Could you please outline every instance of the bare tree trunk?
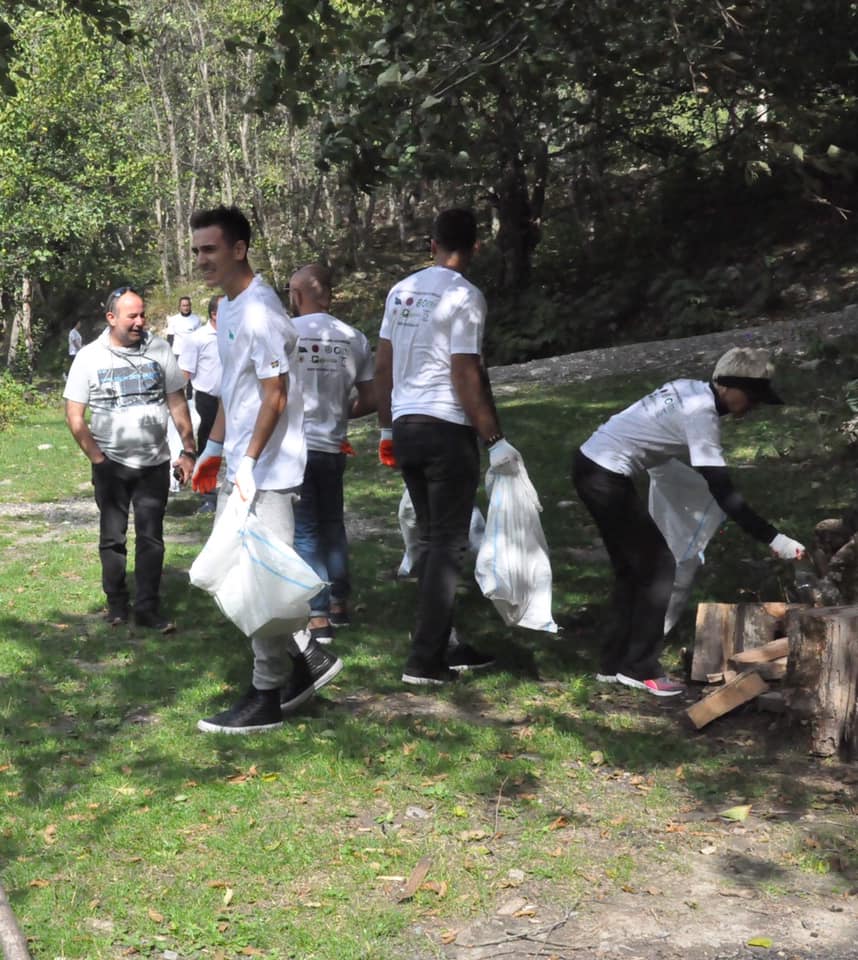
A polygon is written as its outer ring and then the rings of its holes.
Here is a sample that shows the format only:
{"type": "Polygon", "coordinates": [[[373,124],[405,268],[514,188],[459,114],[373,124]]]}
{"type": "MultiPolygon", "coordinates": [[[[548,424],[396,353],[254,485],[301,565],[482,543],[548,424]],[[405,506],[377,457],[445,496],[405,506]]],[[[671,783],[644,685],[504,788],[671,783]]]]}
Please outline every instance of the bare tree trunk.
{"type": "Polygon", "coordinates": [[[25,274],[21,281],[19,300],[14,305],[12,316],[7,325],[3,346],[3,356],[6,366],[18,375],[22,373],[30,380],[32,374],[33,346],[31,329],[32,317],[32,281],[29,274],[25,274]]]}
{"type": "Polygon", "coordinates": [[[20,929],[2,886],[0,884],[0,947],[6,960],[31,960],[31,956],[28,950],[26,938],[20,929]]]}
{"type": "Polygon", "coordinates": [[[158,75],[161,98],[166,124],[166,132],[172,178],[174,214],[174,223],[177,265],[180,276],[186,277],[188,273],[188,255],[186,247],[185,209],[183,205],[181,175],[178,141],[173,103],[167,88],[164,60],[159,58],[158,75]]]}

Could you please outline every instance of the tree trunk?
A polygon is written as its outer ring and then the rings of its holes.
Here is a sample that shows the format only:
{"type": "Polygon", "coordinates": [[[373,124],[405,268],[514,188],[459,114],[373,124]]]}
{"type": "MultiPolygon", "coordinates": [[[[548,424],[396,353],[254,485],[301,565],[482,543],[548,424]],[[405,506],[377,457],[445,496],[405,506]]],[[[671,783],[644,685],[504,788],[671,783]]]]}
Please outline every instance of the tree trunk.
{"type": "Polygon", "coordinates": [[[858,712],[855,707],[858,694],[858,606],[845,606],[794,611],[788,616],[789,658],[786,682],[788,702],[792,710],[810,720],[811,734],[811,751],[817,756],[833,756],[845,744],[854,756],[858,751],[858,712]]]}
{"type": "Polygon", "coordinates": [[[178,271],[181,277],[188,277],[188,254],[186,241],[185,210],[183,201],[180,162],[176,125],[172,99],[167,88],[164,60],[159,58],[158,79],[166,126],[166,133],[172,179],[176,256],[178,271]]]}
{"type": "Polygon", "coordinates": [[[28,950],[26,939],[19,926],[9,903],[2,885],[0,885],[0,947],[5,960],[31,960],[31,956],[28,950]]]}
{"type": "Polygon", "coordinates": [[[17,378],[30,380],[32,376],[33,348],[32,331],[32,280],[29,274],[25,274],[21,281],[19,298],[14,302],[12,315],[7,324],[3,345],[3,359],[7,368],[11,370],[17,378]]]}

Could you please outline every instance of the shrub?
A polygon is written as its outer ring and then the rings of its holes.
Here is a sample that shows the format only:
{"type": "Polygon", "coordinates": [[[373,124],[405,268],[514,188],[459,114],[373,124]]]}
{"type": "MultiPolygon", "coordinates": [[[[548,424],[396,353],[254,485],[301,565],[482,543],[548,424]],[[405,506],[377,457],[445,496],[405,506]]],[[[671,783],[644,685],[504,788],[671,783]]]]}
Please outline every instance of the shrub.
{"type": "Polygon", "coordinates": [[[29,402],[32,390],[24,384],[17,381],[9,370],[0,372],[0,432],[7,429],[22,418],[29,402]]]}

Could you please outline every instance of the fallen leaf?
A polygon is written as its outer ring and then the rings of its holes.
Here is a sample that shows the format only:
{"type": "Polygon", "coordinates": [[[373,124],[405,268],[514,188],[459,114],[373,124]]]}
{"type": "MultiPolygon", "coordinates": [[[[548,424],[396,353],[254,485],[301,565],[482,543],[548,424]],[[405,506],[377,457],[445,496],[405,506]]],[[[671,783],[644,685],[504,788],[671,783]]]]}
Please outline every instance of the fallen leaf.
{"type": "Polygon", "coordinates": [[[461,831],[458,836],[461,841],[468,842],[482,840],[489,836],[488,831],[477,829],[472,830],[461,831]]]}
{"type": "Polygon", "coordinates": [[[225,890],[223,897],[223,906],[225,907],[229,906],[233,899],[234,895],[234,889],[227,887],[225,890]]]}
{"type": "Polygon", "coordinates": [[[717,847],[713,845],[708,845],[700,848],[699,852],[703,855],[711,855],[717,852],[717,847]]]}
{"type": "Polygon", "coordinates": [[[57,839],[57,827],[54,823],[46,827],[43,832],[43,838],[46,844],[51,845],[55,843],[57,839]]]}
{"type": "Polygon", "coordinates": [[[767,937],[755,937],[747,941],[747,946],[758,947],[768,949],[773,946],[773,942],[771,938],[767,937]]]}
{"type": "Polygon", "coordinates": [[[596,750],[590,752],[590,760],[591,764],[595,766],[601,766],[604,762],[604,754],[600,751],[596,750]]]}
{"type": "Polygon", "coordinates": [[[739,805],[732,807],[720,812],[719,815],[722,819],[733,822],[742,822],[747,818],[751,810],[751,804],[739,805]]]}
{"type": "Polygon", "coordinates": [[[38,888],[42,888],[47,887],[50,885],[48,880],[37,878],[30,881],[28,885],[29,887],[38,888]]]}
{"type": "Polygon", "coordinates": [[[454,930],[449,930],[441,932],[440,939],[443,944],[450,944],[456,941],[458,932],[454,930]]]}
{"type": "Polygon", "coordinates": [[[527,905],[527,900],[523,898],[513,898],[500,905],[496,911],[496,916],[514,916],[527,905]]]}
{"type": "Polygon", "coordinates": [[[164,921],[164,917],[161,913],[151,908],[148,911],[148,915],[150,919],[154,922],[159,924],[164,921]]]}
{"type": "Polygon", "coordinates": [[[247,946],[242,949],[241,954],[247,956],[263,956],[265,951],[251,946],[247,946]]]}
{"type": "Polygon", "coordinates": [[[443,898],[446,894],[449,887],[445,881],[437,882],[430,881],[422,884],[420,888],[422,890],[433,892],[437,895],[439,899],[443,898]]]}
{"type": "Polygon", "coordinates": [[[552,831],[562,829],[569,826],[569,822],[567,818],[563,816],[559,816],[549,825],[548,829],[552,831]]]}
{"type": "Polygon", "coordinates": [[[216,889],[221,888],[226,888],[227,884],[221,880],[213,880],[208,883],[208,887],[216,889]]]}

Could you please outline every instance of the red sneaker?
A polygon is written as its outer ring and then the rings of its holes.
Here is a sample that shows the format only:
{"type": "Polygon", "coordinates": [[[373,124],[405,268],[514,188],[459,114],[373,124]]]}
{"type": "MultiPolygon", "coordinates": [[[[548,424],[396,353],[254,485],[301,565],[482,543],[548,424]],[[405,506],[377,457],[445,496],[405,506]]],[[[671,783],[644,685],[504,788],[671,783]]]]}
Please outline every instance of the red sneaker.
{"type": "Polygon", "coordinates": [[[685,686],[672,680],[666,676],[654,679],[638,680],[618,672],[617,679],[620,683],[630,687],[644,690],[655,696],[662,697],[670,697],[680,695],[686,692],[685,686]]]}

